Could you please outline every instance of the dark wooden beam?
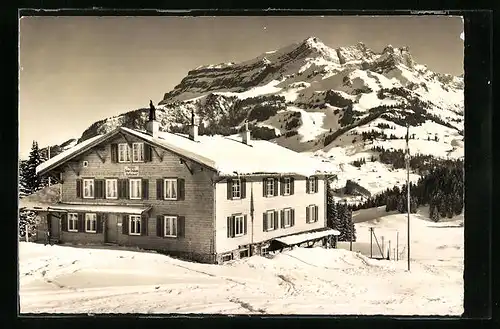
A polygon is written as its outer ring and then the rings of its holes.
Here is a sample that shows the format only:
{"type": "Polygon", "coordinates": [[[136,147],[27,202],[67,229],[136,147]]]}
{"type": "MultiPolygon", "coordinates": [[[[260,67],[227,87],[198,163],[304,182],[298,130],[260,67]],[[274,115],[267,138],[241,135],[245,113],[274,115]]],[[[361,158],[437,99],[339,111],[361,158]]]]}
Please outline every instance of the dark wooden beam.
{"type": "Polygon", "coordinates": [[[157,156],[157,157],[161,159],[159,160],[163,162],[163,159],[164,153],[163,151],[161,155],[160,155],[156,147],[151,146],[151,147],[157,156]]]}
{"type": "Polygon", "coordinates": [[[71,166],[69,162],[68,161],[67,165],[78,177],[79,175],[79,171],[77,171],[71,166]]]}
{"type": "Polygon", "coordinates": [[[127,144],[131,147],[132,147],[132,144],[123,132],[120,131],[119,133],[125,140],[127,144]]]}
{"type": "Polygon", "coordinates": [[[97,150],[97,149],[94,148],[93,150],[97,155],[100,159],[102,163],[105,163],[105,158],[103,158],[97,150]]]}
{"type": "Polygon", "coordinates": [[[192,168],[190,168],[186,161],[182,160],[183,164],[184,164],[191,174],[192,176],[194,173],[194,172],[192,168]]]}

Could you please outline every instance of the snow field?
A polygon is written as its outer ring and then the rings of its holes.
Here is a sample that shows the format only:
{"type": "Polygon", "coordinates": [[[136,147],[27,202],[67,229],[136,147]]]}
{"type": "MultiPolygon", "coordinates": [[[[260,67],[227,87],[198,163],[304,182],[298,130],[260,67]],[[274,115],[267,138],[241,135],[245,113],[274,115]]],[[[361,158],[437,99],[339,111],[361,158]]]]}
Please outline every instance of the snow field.
{"type": "MultiPolygon", "coordinates": [[[[360,254],[341,249],[299,248],[266,258],[258,256],[233,261],[220,265],[212,265],[193,263],[150,252],[123,250],[112,250],[100,247],[45,246],[32,243],[19,243],[21,312],[102,313],[210,313],[233,314],[445,314],[459,315],[462,311],[463,228],[455,224],[461,220],[437,224],[427,221],[422,214],[412,216],[412,271],[406,272],[406,261],[377,261],[360,254]]],[[[372,224],[378,235],[395,229],[400,230],[400,243],[405,244],[404,226],[406,219],[404,214],[393,214],[374,221],[356,224],[359,243],[369,241],[366,230],[372,224]]]]}

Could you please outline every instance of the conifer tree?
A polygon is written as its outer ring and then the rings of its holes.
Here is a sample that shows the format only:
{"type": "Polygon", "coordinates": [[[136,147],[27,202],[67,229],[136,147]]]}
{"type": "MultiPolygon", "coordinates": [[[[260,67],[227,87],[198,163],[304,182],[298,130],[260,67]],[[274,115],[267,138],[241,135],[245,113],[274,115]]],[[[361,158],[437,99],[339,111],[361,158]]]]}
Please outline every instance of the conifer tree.
{"type": "Polygon", "coordinates": [[[31,194],[39,190],[42,186],[42,181],[36,173],[36,167],[43,162],[41,158],[40,153],[37,142],[33,140],[32,148],[30,152],[29,157],[26,163],[22,173],[22,178],[26,193],[31,194]]]}

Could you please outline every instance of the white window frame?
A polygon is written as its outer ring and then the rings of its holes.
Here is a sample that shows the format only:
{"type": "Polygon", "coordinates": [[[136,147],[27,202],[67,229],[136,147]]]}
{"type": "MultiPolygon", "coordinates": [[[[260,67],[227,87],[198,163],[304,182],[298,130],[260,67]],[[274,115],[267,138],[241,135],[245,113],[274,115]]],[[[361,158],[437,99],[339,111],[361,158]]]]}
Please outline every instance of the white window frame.
{"type": "Polygon", "coordinates": [[[242,215],[235,215],[234,217],[233,215],[234,224],[233,222],[234,228],[234,236],[236,237],[243,236],[244,234],[244,216],[242,215]]]}
{"type": "Polygon", "coordinates": [[[318,218],[315,218],[315,211],[316,205],[310,205],[308,206],[309,212],[309,216],[308,221],[309,223],[313,223],[318,221],[318,218]]]}
{"type": "Polygon", "coordinates": [[[117,199],[118,197],[118,180],[116,179],[107,179],[105,180],[105,184],[106,196],[105,194],[106,199],[117,199]],[[114,182],[115,189],[114,192],[115,192],[114,195],[116,196],[109,196],[109,190],[110,192],[109,186],[108,184],[112,182],[114,182]]]}
{"type": "Polygon", "coordinates": [[[270,178],[266,179],[266,197],[269,197],[274,196],[274,178],[270,178]]]}
{"type": "Polygon", "coordinates": [[[118,161],[119,163],[123,163],[130,162],[131,160],[131,153],[130,146],[126,143],[119,143],[118,146],[118,161]],[[124,159],[121,157],[122,153],[122,148],[125,152],[125,159],[124,159]]]}
{"type": "Polygon", "coordinates": [[[140,142],[134,142],[136,143],[132,143],[132,162],[144,162],[144,143],[140,142]],[[138,158],[135,157],[135,151],[138,146],[139,150],[137,154],[138,158]]]}
{"type": "Polygon", "coordinates": [[[241,183],[241,179],[234,179],[232,182],[232,199],[241,199],[242,189],[241,183]]]}
{"type": "Polygon", "coordinates": [[[267,230],[268,231],[270,231],[275,230],[274,223],[275,210],[271,210],[266,212],[267,230]],[[272,219],[270,222],[270,218],[272,219]],[[270,224],[271,222],[271,226],[270,224]]]}
{"type": "Polygon", "coordinates": [[[164,236],[167,237],[178,237],[178,217],[176,216],[164,216],[164,236]],[[169,228],[168,232],[172,233],[174,227],[173,223],[175,222],[175,234],[167,234],[167,227],[169,228]]]}
{"type": "Polygon", "coordinates": [[[129,179],[129,199],[134,200],[138,200],[142,199],[142,179],[129,179]],[[139,188],[139,196],[133,196],[133,195],[132,191],[134,190],[133,187],[133,182],[138,184],[139,188]]]}
{"type": "Polygon", "coordinates": [[[83,179],[82,181],[83,189],[82,194],[83,192],[83,198],[88,199],[93,199],[95,196],[95,184],[94,179],[83,179]],[[92,191],[91,195],[86,195],[86,187],[85,189],[86,183],[91,183],[91,191],[92,191]]]}
{"type": "Polygon", "coordinates": [[[177,179],[164,179],[164,200],[177,200],[179,191],[178,190],[178,186],[177,179]],[[167,194],[168,188],[167,190],[167,185],[168,183],[172,183],[175,188],[172,190],[175,191],[175,197],[168,197],[167,194]]]}
{"type": "Polygon", "coordinates": [[[308,183],[309,185],[309,193],[315,193],[316,187],[316,181],[315,177],[309,177],[308,183]]]}
{"type": "Polygon", "coordinates": [[[240,249],[239,252],[240,259],[250,257],[250,252],[248,248],[242,248],[244,249],[240,249]],[[240,254],[245,253],[246,251],[247,255],[243,257],[240,256],[242,255],[240,254]]]}
{"type": "Polygon", "coordinates": [[[291,226],[292,210],[291,208],[287,208],[283,210],[283,216],[284,216],[283,220],[284,228],[292,227],[291,226]],[[288,223],[287,225],[287,221],[288,219],[288,223]]]}
{"type": "Polygon", "coordinates": [[[291,178],[289,177],[284,177],[283,183],[284,181],[283,188],[283,195],[287,196],[291,194],[291,178]]]}
{"type": "Polygon", "coordinates": [[[97,233],[97,217],[96,213],[85,213],[85,232],[88,233],[97,233]],[[88,222],[92,222],[90,221],[94,222],[94,230],[88,229],[88,222]]]}
{"type": "Polygon", "coordinates": [[[78,232],[78,214],[76,213],[68,213],[67,217],[68,223],[68,232],[78,232]],[[72,222],[74,223],[74,228],[70,228],[73,227],[69,224],[72,222]]]}
{"type": "Polygon", "coordinates": [[[129,235],[133,235],[137,236],[141,235],[141,231],[142,219],[140,215],[129,215],[129,225],[128,227],[129,235]],[[136,229],[137,227],[135,223],[139,222],[138,226],[139,228],[138,232],[136,232],[136,229]],[[134,230],[131,229],[134,228],[134,230]]]}

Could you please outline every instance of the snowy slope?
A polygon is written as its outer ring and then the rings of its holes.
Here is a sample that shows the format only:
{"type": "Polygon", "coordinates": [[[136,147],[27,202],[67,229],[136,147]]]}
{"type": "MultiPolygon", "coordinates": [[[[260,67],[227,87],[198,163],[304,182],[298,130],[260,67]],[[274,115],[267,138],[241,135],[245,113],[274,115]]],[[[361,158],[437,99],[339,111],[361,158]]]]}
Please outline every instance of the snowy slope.
{"type": "MultiPolygon", "coordinates": [[[[44,246],[32,243],[20,243],[20,296],[21,312],[94,313],[210,313],[235,314],[347,314],[460,315],[463,311],[463,228],[458,225],[463,219],[438,224],[427,221],[423,216],[413,215],[412,220],[412,271],[406,272],[406,259],[397,262],[392,260],[377,261],[360,254],[341,249],[299,248],[268,258],[255,256],[219,265],[207,265],[178,260],[167,256],[136,250],[107,250],[103,247],[44,246]]],[[[356,224],[358,243],[369,243],[368,226],[374,226],[379,237],[384,234],[389,239],[390,231],[400,230],[400,251],[404,249],[404,232],[405,214],[385,216],[377,221],[356,224]]]]}

